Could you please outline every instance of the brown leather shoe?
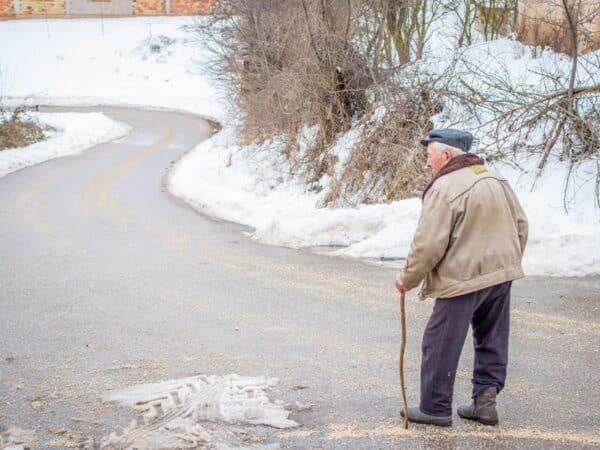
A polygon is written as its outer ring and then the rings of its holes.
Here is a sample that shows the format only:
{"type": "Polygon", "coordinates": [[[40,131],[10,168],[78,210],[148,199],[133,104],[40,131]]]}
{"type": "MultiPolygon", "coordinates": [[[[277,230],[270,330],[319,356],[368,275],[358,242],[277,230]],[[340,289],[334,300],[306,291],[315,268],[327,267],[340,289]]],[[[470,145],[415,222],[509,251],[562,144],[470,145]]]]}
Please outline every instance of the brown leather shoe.
{"type": "Polygon", "coordinates": [[[486,389],[474,398],[470,404],[460,406],[457,411],[459,416],[466,419],[478,421],[483,424],[492,426],[498,424],[498,417],[496,409],[496,399],[497,391],[496,387],[491,387],[486,389]]]}
{"type": "MultiPolygon", "coordinates": [[[[417,423],[427,424],[447,427],[452,425],[452,416],[434,416],[421,412],[419,407],[408,407],[408,417],[409,421],[417,423]]],[[[404,417],[404,410],[401,411],[401,416],[404,417]]]]}

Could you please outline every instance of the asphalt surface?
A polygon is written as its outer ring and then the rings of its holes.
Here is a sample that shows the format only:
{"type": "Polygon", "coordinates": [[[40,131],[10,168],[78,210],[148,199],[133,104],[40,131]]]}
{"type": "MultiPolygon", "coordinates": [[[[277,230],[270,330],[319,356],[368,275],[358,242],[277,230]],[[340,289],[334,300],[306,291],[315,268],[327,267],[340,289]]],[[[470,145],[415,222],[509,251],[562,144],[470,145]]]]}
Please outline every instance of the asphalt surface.
{"type": "MultiPolygon", "coordinates": [[[[303,427],[289,431],[251,426],[259,441],[294,448],[600,448],[600,305],[600,279],[527,279],[516,282],[513,291],[509,374],[506,388],[499,397],[500,426],[484,427],[455,417],[450,430],[414,425],[407,432],[401,428],[397,359],[400,339],[398,298],[392,285],[396,270],[355,261],[260,245],[244,236],[244,227],[203,217],[165,192],[163,182],[171,164],[213,131],[211,125],[199,118],[168,112],[100,108],[110,116],[133,126],[131,135],[76,156],[50,161],[0,178],[0,432],[11,426],[35,430],[33,448],[63,448],[91,439],[96,442],[134,417],[132,411],[101,402],[100,396],[109,389],[199,374],[269,375],[282,379],[272,397],[313,404],[312,410],[291,414],[303,427]]],[[[406,374],[410,403],[418,401],[420,338],[433,303],[418,302],[412,292],[408,298],[408,335],[406,374]]],[[[469,399],[472,353],[468,336],[455,385],[455,405],[469,399]]]]}

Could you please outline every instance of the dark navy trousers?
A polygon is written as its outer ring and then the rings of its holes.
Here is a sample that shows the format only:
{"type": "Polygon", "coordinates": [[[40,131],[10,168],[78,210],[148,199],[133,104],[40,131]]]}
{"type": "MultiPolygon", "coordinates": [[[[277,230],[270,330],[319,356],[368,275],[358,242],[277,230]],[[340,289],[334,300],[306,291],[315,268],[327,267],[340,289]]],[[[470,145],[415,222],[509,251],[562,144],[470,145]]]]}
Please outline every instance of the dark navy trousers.
{"type": "Polygon", "coordinates": [[[508,356],[511,281],[509,281],[471,293],[451,298],[437,298],[425,331],[422,344],[421,382],[421,395],[420,408],[422,412],[436,416],[448,416],[452,414],[453,388],[459,359],[470,323],[473,330],[473,342],[475,351],[472,383],[474,397],[488,387],[495,386],[499,392],[504,386],[508,356]]]}

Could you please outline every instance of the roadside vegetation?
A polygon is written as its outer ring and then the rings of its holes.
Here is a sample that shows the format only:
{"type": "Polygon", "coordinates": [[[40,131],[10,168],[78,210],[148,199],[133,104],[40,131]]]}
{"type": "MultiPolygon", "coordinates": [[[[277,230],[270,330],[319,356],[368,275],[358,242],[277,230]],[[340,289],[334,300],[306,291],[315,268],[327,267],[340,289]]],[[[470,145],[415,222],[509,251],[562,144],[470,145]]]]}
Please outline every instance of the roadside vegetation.
{"type": "MultiPolygon", "coordinates": [[[[326,190],[324,205],[341,206],[391,201],[417,195],[426,182],[425,155],[417,141],[436,124],[468,129],[481,139],[476,150],[490,160],[506,161],[518,165],[523,152],[534,158],[540,175],[549,159],[556,158],[572,169],[581,161],[600,158],[600,56],[598,38],[592,35],[590,24],[597,23],[600,12],[587,0],[548,0],[537,17],[528,17],[527,0],[419,0],[408,2],[397,0],[303,0],[291,3],[273,0],[222,0],[211,20],[197,23],[196,30],[219,56],[212,74],[231,86],[235,103],[243,115],[242,143],[265,143],[276,137],[286,142],[280,149],[297,173],[304,174],[309,189],[326,190]],[[526,81],[515,80],[515,69],[505,65],[501,57],[477,55],[477,46],[507,36],[524,38],[563,51],[571,62],[558,68],[549,63],[533,70],[526,81]],[[350,132],[354,135],[345,148],[335,144],[350,132]]],[[[547,51],[543,48],[522,46],[523,57],[533,59],[547,51]]],[[[506,39],[499,51],[513,50],[506,39]]],[[[595,182],[600,187],[598,171],[595,182]]]]}
{"type": "Polygon", "coordinates": [[[11,111],[7,109],[0,109],[0,151],[12,148],[21,148],[45,140],[44,129],[36,121],[29,117],[24,108],[18,107],[11,111]]]}

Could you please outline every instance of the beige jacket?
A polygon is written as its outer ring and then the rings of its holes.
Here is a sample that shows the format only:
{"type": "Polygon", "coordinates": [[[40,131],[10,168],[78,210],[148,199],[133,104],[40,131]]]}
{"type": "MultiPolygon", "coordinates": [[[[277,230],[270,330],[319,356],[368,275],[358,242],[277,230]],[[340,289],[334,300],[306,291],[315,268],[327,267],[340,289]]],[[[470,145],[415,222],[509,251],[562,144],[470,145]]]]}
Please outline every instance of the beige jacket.
{"type": "Polygon", "coordinates": [[[498,173],[482,165],[475,165],[457,170],[438,178],[427,192],[423,202],[421,214],[404,270],[401,274],[402,283],[411,290],[422,282],[421,298],[453,297],[472,292],[503,282],[520,278],[524,276],[521,264],[522,256],[527,242],[528,226],[525,214],[506,179],[498,173]]]}

